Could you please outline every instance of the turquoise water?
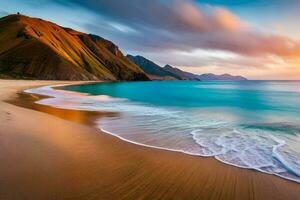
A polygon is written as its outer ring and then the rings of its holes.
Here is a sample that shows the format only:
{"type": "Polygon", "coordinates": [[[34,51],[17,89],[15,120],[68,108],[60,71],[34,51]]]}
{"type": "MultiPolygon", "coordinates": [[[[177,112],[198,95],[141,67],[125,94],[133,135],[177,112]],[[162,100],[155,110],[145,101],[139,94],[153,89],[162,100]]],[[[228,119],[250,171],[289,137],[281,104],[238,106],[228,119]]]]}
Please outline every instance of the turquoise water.
{"type": "Polygon", "coordinates": [[[147,146],[172,150],[200,156],[212,156],[224,163],[243,168],[255,169],[265,173],[273,174],[293,181],[300,182],[300,82],[294,81],[252,81],[230,82],[156,81],[151,82],[134,82],[104,83],[64,87],[64,90],[55,90],[49,87],[34,89],[26,92],[39,93],[49,95],[56,98],[45,99],[37,103],[72,109],[93,110],[115,112],[119,114],[112,117],[101,118],[97,122],[100,128],[124,140],[147,146]]]}

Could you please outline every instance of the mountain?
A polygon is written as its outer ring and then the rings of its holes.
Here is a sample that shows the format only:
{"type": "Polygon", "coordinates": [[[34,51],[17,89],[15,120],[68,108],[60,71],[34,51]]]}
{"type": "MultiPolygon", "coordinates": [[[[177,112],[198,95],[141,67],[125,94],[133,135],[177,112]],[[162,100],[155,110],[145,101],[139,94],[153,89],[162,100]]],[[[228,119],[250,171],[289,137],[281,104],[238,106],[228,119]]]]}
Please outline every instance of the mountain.
{"type": "Polygon", "coordinates": [[[72,80],[149,80],[146,74],[137,66],[125,57],[115,44],[107,40],[95,35],[87,34],[70,29],[62,27],[51,22],[46,21],[21,15],[10,15],[0,19],[0,75],[3,77],[20,78],[41,79],[72,80]]]}
{"type": "Polygon", "coordinates": [[[248,80],[244,77],[240,76],[235,76],[228,74],[217,75],[210,73],[205,73],[207,74],[198,75],[199,79],[203,80],[204,81],[214,80],[225,81],[237,81],[248,80]]]}
{"type": "Polygon", "coordinates": [[[137,56],[127,55],[126,57],[137,65],[147,73],[148,77],[153,80],[182,80],[213,81],[227,81],[231,80],[236,81],[243,80],[247,80],[247,79],[241,76],[235,76],[228,74],[216,75],[211,73],[203,74],[199,75],[184,71],[175,67],[169,66],[171,65],[166,65],[163,67],[161,67],[150,60],[138,55],[137,56]]]}
{"type": "Polygon", "coordinates": [[[153,80],[182,80],[180,76],[164,69],[158,65],[151,61],[141,56],[137,55],[138,56],[127,55],[126,57],[137,65],[147,73],[148,77],[153,80]]]}
{"type": "Polygon", "coordinates": [[[175,74],[181,78],[183,80],[202,80],[197,76],[200,76],[189,72],[186,72],[177,68],[173,67],[169,65],[166,65],[162,68],[165,70],[171,73],[175,74]]]}
{"type": "Polygon", "coordinates": [[[235,76],[228,74],[217,75],[210,73],[203,74],[199,75],[188,72],[186,72],[177,68],[173,67],[169,65],[166,65],[163,69],[177,75],[178,77],[179,75],[182,80],[193,80],[212,81],[230,81],[230,80],[235,81],[248,80],[244,77],[240,76],[235,76]]]}

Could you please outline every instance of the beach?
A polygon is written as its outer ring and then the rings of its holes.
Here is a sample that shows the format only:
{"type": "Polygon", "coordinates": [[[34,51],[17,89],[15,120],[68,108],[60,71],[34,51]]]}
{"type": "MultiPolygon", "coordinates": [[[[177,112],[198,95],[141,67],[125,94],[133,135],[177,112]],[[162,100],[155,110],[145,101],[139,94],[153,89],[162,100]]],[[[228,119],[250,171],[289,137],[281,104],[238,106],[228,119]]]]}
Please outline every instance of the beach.
{"type": "MultiPolygon", "coordinates": [[[[99,118],[105,113],[92,113],[73,110],[65,110],[43,106],[22,105],[22,95],[16,95],[25,89],[39,86],[61,84],[70,82],[48,81],[26,81],[0,80],[0,199],[125,199],[243,199],[300,199],[300,184],[277,177],[252,170],[243,169],[223,164],[215,159],[188,155],[180,153],[145,147],[125,142],[94,127],[92,120],[96,114],[99,118]]],[[[81,82],[71,82],[76,84],[81,82]]]]}

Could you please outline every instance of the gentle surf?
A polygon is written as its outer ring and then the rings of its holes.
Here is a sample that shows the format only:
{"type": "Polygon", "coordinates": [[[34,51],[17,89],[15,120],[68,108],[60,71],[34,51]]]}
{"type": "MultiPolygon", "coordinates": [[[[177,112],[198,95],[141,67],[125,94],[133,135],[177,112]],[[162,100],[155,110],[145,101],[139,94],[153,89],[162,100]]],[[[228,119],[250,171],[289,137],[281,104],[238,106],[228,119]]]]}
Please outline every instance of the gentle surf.
{"type": "Polygon", "coordinates": [[[221,162],[241,168],[253,169],[300,183],[300,82],[294,81],[253,81],[217,82],[179,81],[132,82],[104,83],[65,86],[60,89],[54,89],[48,86],[34,89],[26,90],[26,92],[51,96],[52,98],[42,99],[36,103],[68,109],[115,112],[120,114],[116,116],[102,118],[97,121],[99,128],[124,140],[141,145],[182,152],[193,155],[209,157],[214,157],[221,162]]]}

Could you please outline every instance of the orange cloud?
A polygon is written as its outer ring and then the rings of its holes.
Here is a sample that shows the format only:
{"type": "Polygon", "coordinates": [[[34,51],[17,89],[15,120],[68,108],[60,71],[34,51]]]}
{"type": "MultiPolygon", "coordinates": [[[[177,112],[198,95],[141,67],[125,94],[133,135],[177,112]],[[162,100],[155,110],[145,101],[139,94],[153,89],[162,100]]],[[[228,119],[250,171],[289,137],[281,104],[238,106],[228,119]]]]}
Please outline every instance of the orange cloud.
{"type": "Polygon", "coordinates": [[[175,1],[172,7],[174,18],[172,33],[178,33],[179,39],[176,41],[183,44],[191,49],[203,48],[204,49],[212,49],[230,51],[239,54],[253,56],[259,56],[274,55],[285,58],[294,58],[300,56],[300,42],[289,38],[285,36],[262,33],[256,30],[247,23],[231,12],[223,8],[213,7],[212,8],[210,13],[205,13],[198,7],[189,1],[175,1]],[[185,25],[182,31],[182,23],[185,25]]]}
{"type": "Polygon", "coordinates": [[[213,15],[214,19],[216,25],[222,28],[222,29],[231,31],[244,29],[245,28],[247,23],[241,20],[233,14],[227,10],[222,8],[216,8],[214,11],[213,15]]]}
{"type": "Polygon", "coordinates": [[[203,14],[196,8],[190,4],[188,3],[180,3],[179,5],[176,5],[175,4],[174,9],[178,14],[183,21],[185,23],[189,26],[196,28],[194,29],[204,30],[206,25],[204,22],[205,22],[205,19],[203,14]]]}
{"type": "Polygon", "coordinates": [[[215,7],[211,13],[203,13],[199,8],[195,6],[190,2],[185,2],[183,1],[178,3],[178,2],[174,3],[172,7],[176,15],[178,15],[182,22],[194,29],[202,32],[219,31],[230,31],[239,30],[245,28],[247,23],[241,20],[229,11],[223,8],[215,7]]]}

